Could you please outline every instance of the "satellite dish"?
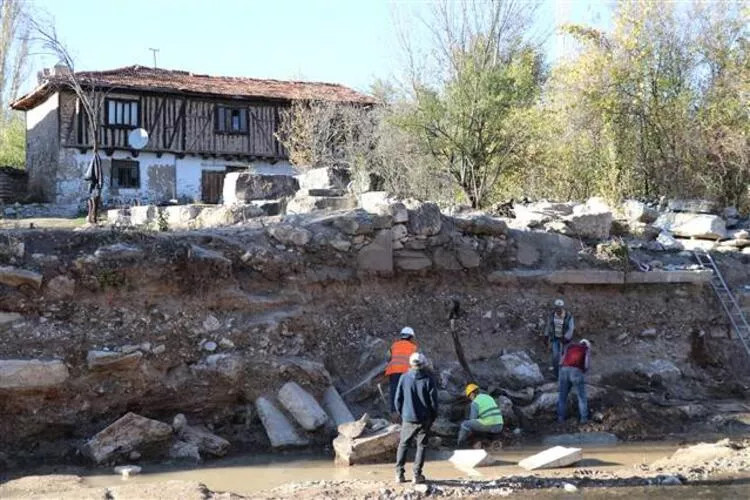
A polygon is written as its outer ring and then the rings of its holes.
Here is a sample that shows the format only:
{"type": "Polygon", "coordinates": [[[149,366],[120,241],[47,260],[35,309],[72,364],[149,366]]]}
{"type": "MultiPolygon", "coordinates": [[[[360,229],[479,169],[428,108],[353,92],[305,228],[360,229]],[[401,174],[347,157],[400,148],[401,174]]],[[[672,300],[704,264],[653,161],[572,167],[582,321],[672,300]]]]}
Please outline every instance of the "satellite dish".
{"type": "Polygon", "coordinates": [[[131,147],[137,150],[144,148],[148,142],[149,138],[148,133],[144,128],[138,128],[131,131],[128,136],[128,141],[131,147]]]}

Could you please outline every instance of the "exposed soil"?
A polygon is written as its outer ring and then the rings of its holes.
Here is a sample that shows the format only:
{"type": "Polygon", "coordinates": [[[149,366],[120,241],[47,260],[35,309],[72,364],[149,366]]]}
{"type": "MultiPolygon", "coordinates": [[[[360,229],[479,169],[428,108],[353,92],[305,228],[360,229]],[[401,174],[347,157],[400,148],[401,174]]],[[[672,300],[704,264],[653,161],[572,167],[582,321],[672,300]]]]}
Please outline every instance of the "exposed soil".
{"type": "MultiPolygon", "coordinates": [[[[456,366],[447,317],[451,298],[460,300],[463,313],[456,323],[467,358],[488,390],[502,392],[492,381],[492,360],[503,351],[525,350],[542,368],[550,385],[536,393],[556,390],[548,366],[548,352],[539,335],[552,298],[563,296],[576,317],[577,336],[592,339],[594,346],[590,383],[600,389],[590,408],[603,417],[586,429],[613,432],[621,439],[644,439],[699,430],[745,430],[741,415],[750,411],[742,402],[748,393],[747,363],[735,340],[725,338],[726,323],[708,287],[692,285],[491,285],[486,278],[490,271],[508,266],[501,254],[487,266],[465,271],[416,272],[379,276],[357,272],[355,255],[338,253],[314,239],[303,248],[276,244],[259,228],[164,234],[110,231],[14,231],[8,235],[26,246],[23,257],[4,256],[4,263],[41,272],[45,285],[40,289],[1,286],[0,311],[21,313],[23,320],[0,326],[0,359],[63,358],[71,375],[63,387],[26,391],[0,389],[0,441],[3,447],[0,463],[17,467],[65,458],[73,463],[86,463],[78,450],[85,440],[128,411],[169,422],[178,411],[231,441],[233,452],[269,449],[269,444],[251,403],[293,379],[317,395],[332,380],[342,393],[385,358],[388,345],[402,325],[415,327],[417,339],[438,374],[445,374],[452,391],[465,382],[456,366]],[[86,365],[89,350],[121,350],[127,346],[144,353],[136,368],[96,371],[86,365]],[[650,360],[667,360],[681,370],[675,381],[633,376],[632,366],[650,360]],[[96,259],[96,249],[117,243],[138,247],[137,258],[96,259]],[[713,364],[693,359],[691,331],[705,330],[713,364]],[[66,276],[74,281],[73,295],[54,295],[47,285],[57,276],[66,276]],[[218,371],[207,360],[211,354],[227,354],[238,361],[237,369],[218,371]],[[204,350],[205,341],[217,342],[217,351],[204,350]],[[300,360],[319,362],[324,369],[312,368],[300,360]],[[221,254],[201,256],[194,247],[221,254]]],[[[530,417],[519,412],[509,417],[506,444],[543,433],[573,430],[576,424],[554,425],[554,412],[545,409],[530,417]],[[520,437],[512,433],[514,426],[523,429],[520,437]]],[[[375,384],[369,384],[345,397],[355,414],[385,415],[375,384]]],[[[457,398],[447,412],[458,421],[466,403],[457,398]]],[[[329,436],[310,436],[318,447],[329,443],[329,436]]],[[[741,281],[741,263],[734,279],[741,281]]]]}

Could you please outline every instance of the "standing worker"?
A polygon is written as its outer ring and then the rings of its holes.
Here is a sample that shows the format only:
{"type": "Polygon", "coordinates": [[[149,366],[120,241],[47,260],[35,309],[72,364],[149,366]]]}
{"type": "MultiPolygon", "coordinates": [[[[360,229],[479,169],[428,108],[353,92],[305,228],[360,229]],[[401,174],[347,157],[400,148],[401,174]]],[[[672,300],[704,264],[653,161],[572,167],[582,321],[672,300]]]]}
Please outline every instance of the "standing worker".
{"type": "Polygon", "coordinates": [[[415,335],[414,331],[411,327],[405,326],[400,333],[400,338],[393,343],[389,352],[389,360],[385,370],[385,375],[389,378],[390,398],[390,411],[394,417],[396,412],[395,399],[396,389],[400,379],[403,374],[409,371],[409,360],[411,355],[417,351],[418,347],[414,339],[415,335]]]}
{"type": "Polygon", "coordinates": [[[504,423],[502,413],[495,400],[488,394],[480,393],[478,385],[472,383],[468,385],[465,390],[466,395],[471,401],[469,420],[463,421],[460,428],[457,445],[459,448],[466,442],[470,435],[475,434],[499,435],[502,431],[504,423]]]}
{"type": "Polygon", "coordinates": [[[588,422],[588,409],[584,374],[589,370],[590,346],[590,341],[584,339],[579,342],[569,344],[566,348],[561,361],[561,365],[559,377],[559,391],[557,411],[559,424],[565,422],[566,418],[567,400],[571,387],[575,388],[578,401],[579,417],[579,421],[582,425],[588,422]]]}
{"type": "Polygon", "coordinates": [[[103,184],[103,176],[100,157],[95,149],[90,163],[84,176],[84,180],[89,183],[89,197],[87,201],[87,206],[88,210],[87,221],[92,224],[96,224],[98,217],[98,212],[103,184]]]}
{"type": "Polygon", "coordinates": [[[405,482],[405,470],[406,454],[412,440],[416,441],[416,453],[413,468],[414,474],[412,482],[416,484],[425,483],[425,478],[422,474],[425,456],[425,446],[430,428],[438,413],[438,406],[437,385],[427,366],[427,360],[423,354],[415,352],[408,359],[410,370],[400,378],[397,388],[395,398],[396,409],[402,420],[399,446],[397,451],[396,472],[396,482],[401,483],[405,482]]]}
{"type": "Polygon", "coordinates": [[[554,372],[556,379],[559,374],[560,357],[563,349],[572,339],[575,325],[573,315],[565,309],[565,305],[563,299],[557,299],[554,303],[554,309],[550,315],[546,323],[544,334],[551,348],[551,365],[550,370],[554,372]]]}

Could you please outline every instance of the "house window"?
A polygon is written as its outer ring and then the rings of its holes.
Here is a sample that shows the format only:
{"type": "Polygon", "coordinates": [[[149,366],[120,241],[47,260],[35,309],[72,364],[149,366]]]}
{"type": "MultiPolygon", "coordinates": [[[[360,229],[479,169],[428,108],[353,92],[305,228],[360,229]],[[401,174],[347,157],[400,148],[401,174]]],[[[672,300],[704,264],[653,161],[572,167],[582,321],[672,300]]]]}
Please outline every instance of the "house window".
{"type": "Polygon", "coordinates": [[[245,108],[241,108],[222,106],[217,106],[216,111],[216,132],[230,134],[243,134],[248,132],[247,115],[247,111],[245,108]]]}
{"type": "Polygon", "coordinates": [[[112,188],[119,188],[123,189],[134,188],[136,189],[140,187],[139,164],[137,161],[125,160],[112,160],[112,167],[111,184],[112,188]]]}
{"type": "Polygon", "coordinates": [[[108,126],[135,128],[139,127],[139,104],[137,100],[106,99],[106,122],[108,126]]]}

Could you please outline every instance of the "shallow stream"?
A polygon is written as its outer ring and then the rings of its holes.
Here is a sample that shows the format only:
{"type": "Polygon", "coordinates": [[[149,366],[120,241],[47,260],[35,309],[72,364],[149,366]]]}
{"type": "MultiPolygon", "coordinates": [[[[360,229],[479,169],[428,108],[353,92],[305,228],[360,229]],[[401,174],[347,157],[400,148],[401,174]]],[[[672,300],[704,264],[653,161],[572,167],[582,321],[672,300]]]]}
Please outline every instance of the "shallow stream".
{"type": "MultiPolygon", "coordinates": [[[[391,481],[394,473],[392,464],[367,465],[351,467],[335,466],[330,457],[316,455],[290,454],[285,455],[245,456],[211,462],[205,465],[185,467],[165,466],[145,466],[142,474],[131,477],[128,481],[148,483],[172,480],[186,480],[199,481],[215,491],[229,491],[244,495],[249,495],[290,482],[329,480],[362,480],[391,481]]],[[[623,444],[604,447],[584,447],[584,459],[575,468],[614,473],[623,476],[639,476],[638,467],[669,455],[679,448],[678,443],[647,443],[623,444]]],[[[495,466],[480,468],[471,473],[458,469],[449,462],[445,453],[432,452],[425,467],[425,473],[429,479],[439,480],[456,479],[491,479],[530,474],[516,465],[518,461],[539,451],[541,447],[525,447],[499,450],[491,454],[501,462],[495,466]]],[[[712,487],[691,486],[689,497],[684,497],[685,488],[612,488],[605,491],[601,488],[587,489],[587,495],[618,495],[637,490],[649,495],[654,494],[661,498],[686,498],[696,496],[712,498],[708,493],[715,491],[718,497],[731,498],[736,493],[748,491],[748,485],[737,485],[736,492],[732,485],[712,487]]],[[[92,486],[111,486],[122,482],[122,478],[113,474],[95,474],[86,477],[85,481],[92,486]]],[[[573,467],[536,472],[537,475],[548,477],[573,478],[573,467]]],[[[531,496],[557,495],[556,493],[526,491],[522,492],[531,496]]]]}

